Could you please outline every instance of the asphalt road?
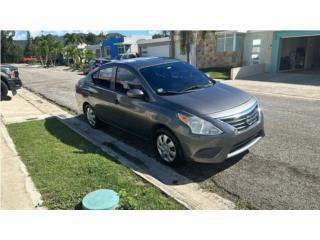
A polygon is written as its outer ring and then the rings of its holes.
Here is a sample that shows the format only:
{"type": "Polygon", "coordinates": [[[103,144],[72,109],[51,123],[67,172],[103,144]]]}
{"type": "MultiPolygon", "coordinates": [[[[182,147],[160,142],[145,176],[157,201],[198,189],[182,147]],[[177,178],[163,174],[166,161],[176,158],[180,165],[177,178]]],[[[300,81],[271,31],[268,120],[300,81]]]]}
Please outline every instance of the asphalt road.
{"type": "MultiPolygon", "coordinates": [[[[259,94],[253,93],[260,101],[264,110],[266,137],[256,145],[245,155],[228,160],[221,164],[210,165],[206,164],[189,163],[176,170],[186,176],[208,188],[226,197],[236,200],[240,198],[252,204],[259,209],[320,209],[320,101],[300,98],[296,98],[277,95],[259,94]]],[[[79,73],[62,70],[66,67],[57,70],[20,67],[21,77],[25,86],[68,108],[76,109],[74,93],[74,84],[82,77],[79,73]]],[[[154,151],[149,143],[106,125],[102,130],[142,150],[150,156],[154,156],[154,151]]]]}

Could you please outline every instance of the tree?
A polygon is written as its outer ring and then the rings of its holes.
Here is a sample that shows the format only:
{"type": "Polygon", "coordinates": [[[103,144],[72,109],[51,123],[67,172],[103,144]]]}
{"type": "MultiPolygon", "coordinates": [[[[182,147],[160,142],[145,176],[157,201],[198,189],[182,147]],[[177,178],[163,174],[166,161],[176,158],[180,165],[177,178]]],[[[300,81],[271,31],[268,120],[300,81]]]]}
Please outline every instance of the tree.
{"type": "Polygon", "coordinates": [[[15,31],[1,31],[1,62],[5,63],[9,60],[9,61],[12,59],[9,59],[10,54],[10,51],[14,45],[13,38],[15,35],[15,31]]]}
{"type": "Polygon", "coordinates": [[[165,37],[169,37],[170,35],[170,31],[162,31],[158,33],[157,33],[152,36],[152,39],[161,38],[165,37]]]}
{"type": "Polygon", "coordinates": [[[95,53],[94,53],[90,50],[85,50],[84,53],[84,57],[86,62],[90,62],[88,61],[95,59],[96,57],[95,53]]]}
{"type": "Polygon", "coordinates": [[[85,36],[85,42],[90,45],[98,44],[99,43],[98,40],[97,35],[94,34],[90,32],[85,36]]]}
{"type": "Polygon", "coordinates": [[[74,44],[78,45],[82,43],[84,43],[84,39],[83,35],[82,35],[75,33],[66,33],[63,38],[64,38],[64,40],[66,45],[70,44],[74,44]]]}
{"type": "Polygon", "coordinates": [[[179,33],[180,49],[182,53],[187,55],[187,62],[190,63],[191,63],[190,56],[192,44],[193,44],[196,36],[196,33],[193,31],[180,31],[179,33]]]}
{"type": "Polygon", "coordinates": [[[24,56],[31,56],[33,55],[32,48],[32,39],[29,31],[27,31],[27,43],[24,50],[24,56]]]}

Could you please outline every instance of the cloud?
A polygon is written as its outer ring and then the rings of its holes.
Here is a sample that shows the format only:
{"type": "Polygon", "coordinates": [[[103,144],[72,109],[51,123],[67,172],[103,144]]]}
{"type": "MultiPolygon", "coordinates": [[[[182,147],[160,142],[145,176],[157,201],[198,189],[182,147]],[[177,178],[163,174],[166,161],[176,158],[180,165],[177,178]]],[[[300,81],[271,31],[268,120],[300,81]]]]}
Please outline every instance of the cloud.
{"type": "Polygon", "coordinates": [[[27,31],[16,31],[15,33],[14,40],[26,40],[27,38],[27,31]]]}

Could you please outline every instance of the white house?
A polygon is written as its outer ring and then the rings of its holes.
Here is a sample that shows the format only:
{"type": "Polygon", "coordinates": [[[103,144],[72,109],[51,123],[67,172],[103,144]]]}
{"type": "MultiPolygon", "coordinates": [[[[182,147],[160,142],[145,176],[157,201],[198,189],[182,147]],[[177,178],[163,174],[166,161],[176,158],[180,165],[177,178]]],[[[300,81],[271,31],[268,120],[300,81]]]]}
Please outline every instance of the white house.
{"type": "Polygon", "coordinates": [[[150,39],[153,37],[151,36],[136,35],[138,36],[132,36],[124,37],[124,38],[123,42],[116,43],[115,45],[119,46],[118,47],[118,54],[129,53],[138,53],[139,51],[138,45],[138,41],[149,39],[150,39]]]}
{"type": "Polygon", "coordinates": [[[147,56],[170,57],[170,38],[168,37],[164,37],[162,38],[152,39],[142,40],[138,40],[137,43],[139,47],[139,52],[140,56],[146,57],[147,56]]]}

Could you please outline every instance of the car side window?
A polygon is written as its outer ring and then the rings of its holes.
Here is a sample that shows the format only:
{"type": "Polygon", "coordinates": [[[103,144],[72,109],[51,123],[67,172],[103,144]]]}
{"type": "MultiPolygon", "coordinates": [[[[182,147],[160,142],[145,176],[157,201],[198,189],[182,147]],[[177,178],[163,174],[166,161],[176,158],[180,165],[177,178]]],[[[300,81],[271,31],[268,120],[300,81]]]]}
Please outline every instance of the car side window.
{"type": "Polygon", "coordinates": [[[106,88],[110,89],[112,79],[112,75],[113,67],[107,67],[109,68],[105,68],[101,69],[93,74],[92,76],[93,82],[95,85],[106,88]]]}
{"type": "Polygon", "coordinates": [[[136,75],[130,71],[124,68],[120,67],[118,67],[116,77],[115,86],[115,90],[120,93],[124,93],[125,94],[128,90],[133,89],[142,89],[141,83],[136,75]]]}

